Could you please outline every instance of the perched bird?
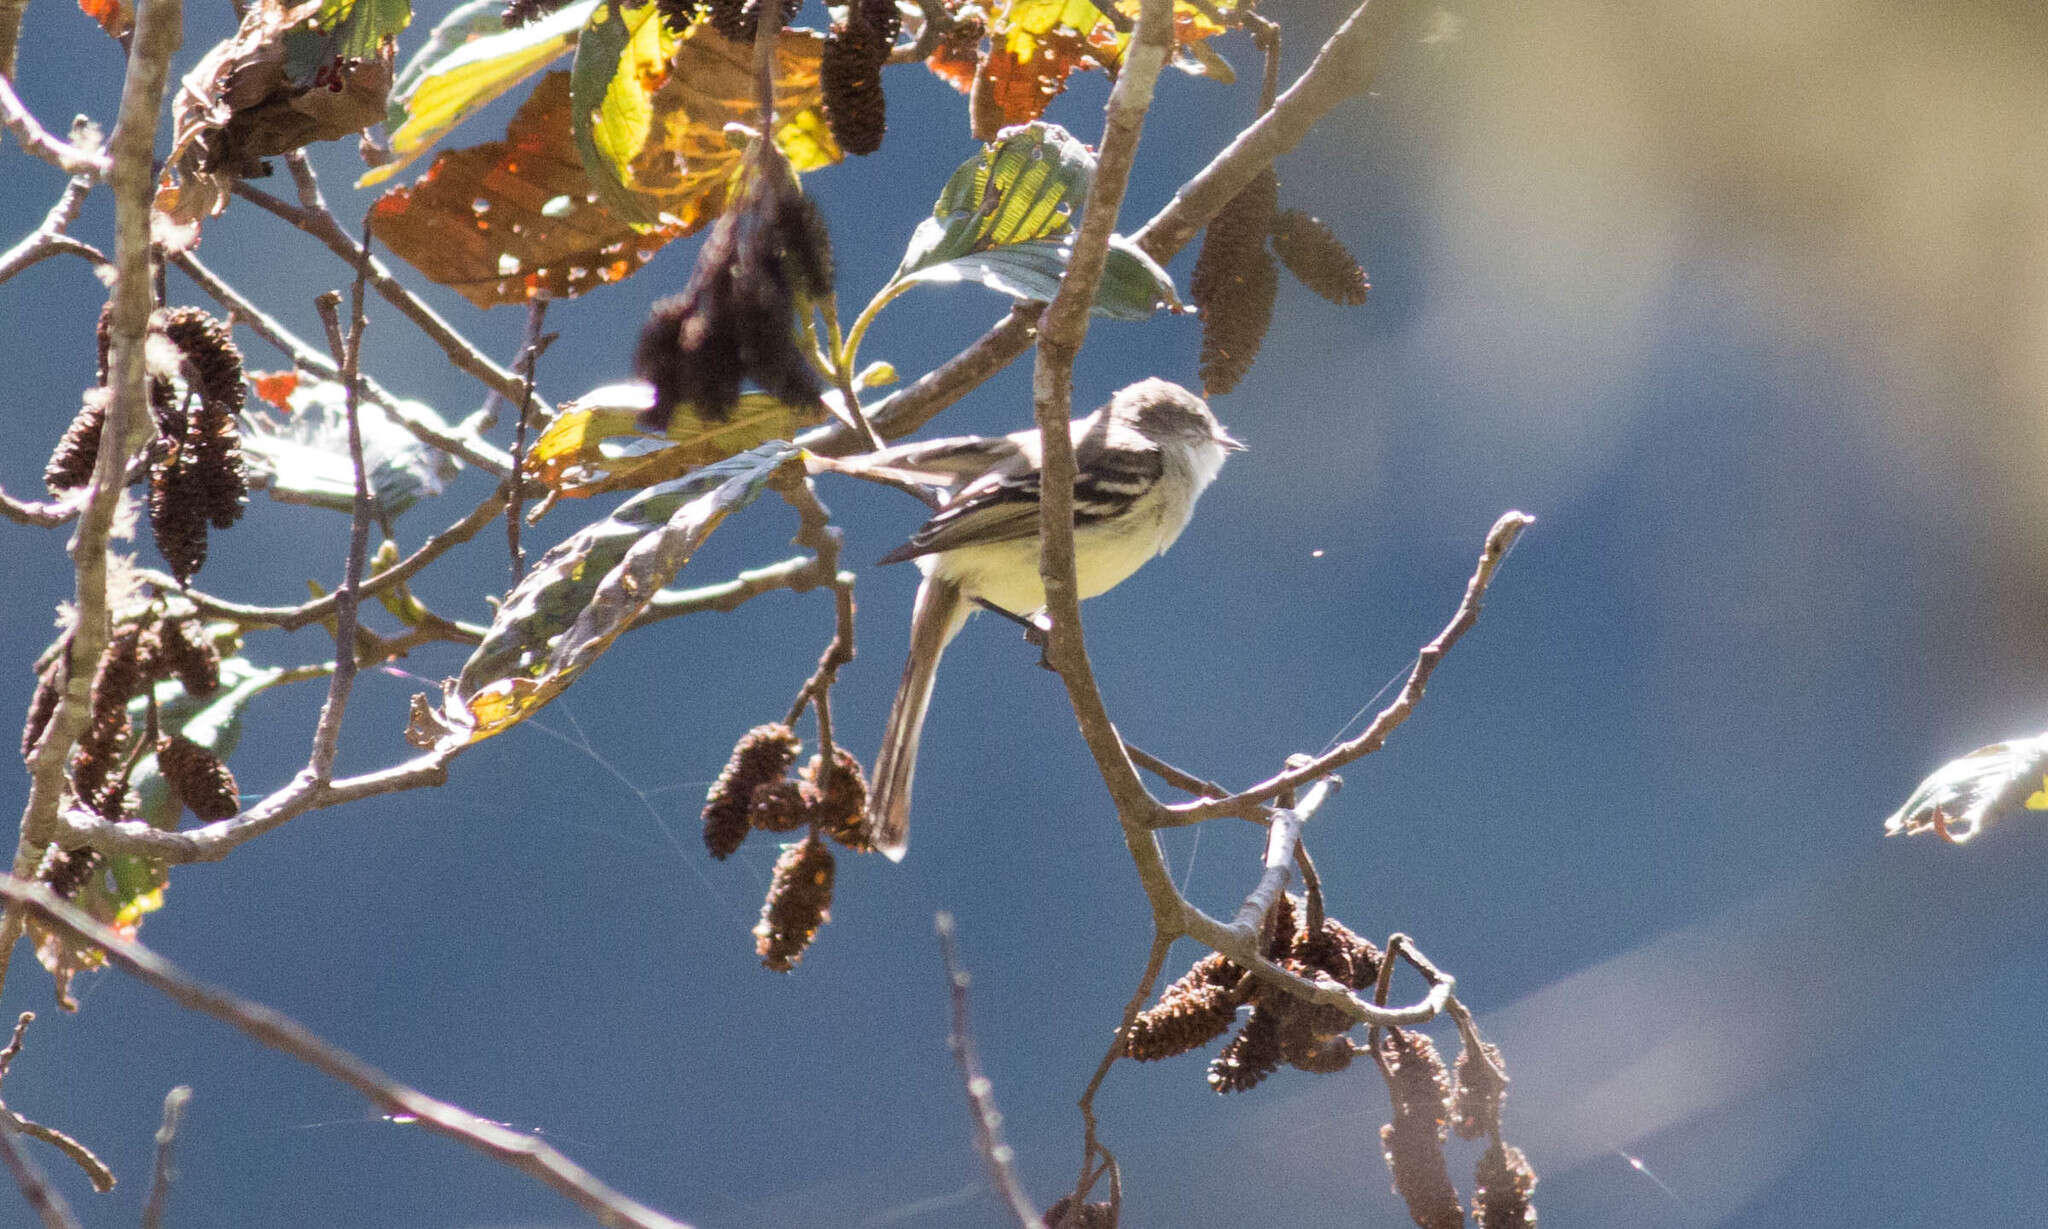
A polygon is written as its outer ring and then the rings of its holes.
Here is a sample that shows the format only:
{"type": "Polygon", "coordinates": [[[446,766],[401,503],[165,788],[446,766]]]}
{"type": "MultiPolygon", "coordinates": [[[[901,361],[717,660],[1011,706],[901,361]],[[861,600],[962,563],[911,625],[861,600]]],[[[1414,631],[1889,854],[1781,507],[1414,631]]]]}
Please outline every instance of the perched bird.
{"type": "MultiPolygon", "coordinates": [[[[906,852],[910,802],[920,736],[940,656],[980,602],[1020,615],[1041,609],[1046,601],[1040,577],[1039,512],[1042,456],[1039,432],[1031,428],[1004,436],[952,438],[904,445],[831,466],[848,472],[879,471],[941,484],[951,491],[940,510],[904,544],[882,558],[884,564],[915,559],[925,577],[915,598],[909,653],[874,769],[866,819],[870,841],[894,861],[906,852]]],[[[1198,496],[1216,476],[1228,453],[1245,447],[1220,425],[1202,399],[1177,384],[1151,377],[1118,391],[1106,406],[1070,423],[1077,468],[1074,509],[1076,570],[1080,598],[1093,597],[1114,587],[1172,544],[1188,522],[1198,496]]]]}

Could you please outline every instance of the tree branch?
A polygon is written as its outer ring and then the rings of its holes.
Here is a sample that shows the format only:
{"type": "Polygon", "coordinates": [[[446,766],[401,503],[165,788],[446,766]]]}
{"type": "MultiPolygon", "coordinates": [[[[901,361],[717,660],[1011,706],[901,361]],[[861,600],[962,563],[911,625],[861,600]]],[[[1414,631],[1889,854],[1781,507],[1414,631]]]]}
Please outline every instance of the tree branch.
{"type": "Polygon", "coordinates": [[[227,1023],[263,1045],[280,1052],[361,1093],[378,1110],[454,1140],[542,1182],[594,1216],[601,1224],[632,1226],[638,1229],[688,1229],[682,1224],[611,1189],[538,1136],[508,1128],[402,1084],[355,1055],[329,1043],[279,1011],[198,982],[149,949],[126,939],[38,885],[0,876],[0,895],[81,942],[102,948],[111,963],[185,1007],[227,1023]]]}
{"type": "Polygon", "coordinates": [[[110,263],[104,254],[92,246],[69,236],[66,232],[77,216],[95,181],[93,176],[77,175],[68,181],[64,190],[36,229],[0,257],[0,284],[47,258],[62,254],[78,255],[96,266],[104,266],[110,263]]]}
{"type": "MultiPolygon", "coordinates": [[[[108,387],[113,391],[91,480],[71,546],[76,581],[74,630],[70,641],[68,680],[61,699],[31,757],[29,792],[12,867],[16,875],[32,876],[55,828],[67,761],[86,721],[92,679],[109,635],[106,577],[108,540],[126,478],[128,456],[152,424],[147,408],[145,341],[152,308],[149,221],[153,177],[151,159],[170,61],[182,39],[180,0],[139,0],[117,122],[109,146],[108,182],[115,199],[115,276],[110,295],[108,387]]],[[[18,909],[0,912],[0,987],[22,926],[18,909]]]]}
{"type": "Polygon", "coordinates": [[[940,911],[934,919],[947,974],[952,1024],[948,1042],[960,1067],[975,1126],[977,1148],[988,1167],[993,1184],[1023,1229],[1046,1229],[1045,1223],[1015,1174],[1013,1150],[1001,1139],[1001,1114],[995,1103],[992,1085],[980,1065],[969,1026],[967,992],[971,979],[959,963],[953,915],[940,911]]]}
{"type": "Polygon", "coordinates": [[[1436,667],[1464,633],[1476,622],[1488,585],[1518,536],[1535,519],[1520,511],[1508,511],[1499,518],[1488,533],[1476,568],[1451,622],[1420,652],[1400,693],[1357,737],[1318,757],[1288,769],[1251,788],[1225,798],[1199,800],[1166,808],[1155,822],[1158,826],[1179,826],[1226,815],[1240,814],[1290,789],[1297,788],[1378,749],[1412,713],[1436,667]]]}
{"type": "Polygon", "coordinates": [[[70,176],[101,177],[109,173],[111,162],[107,155],[65,141],[46,130],[29,110],[12,86],[12,68],[0,76],[0,120],[18,139],[25,151],[44,160],[70,176]]]}
{"type": "Polygon", "coordinates": [[[27,1202],[37,1213],[46,1229],[83,1229],[71,1211],[67,1201],[52,1187],[41,1171],[19,1146],[17,1129],[4,1116],[0,1116],[0,1159],[4,1161],[27,1202]]]}
{"type": "Polygon", "coordinates": [[[185,1107],[190,1101],[192,1090],[189,1086],[180,1085],[171,1089],[165,1098],[161,1124],[155,1136],[156,1151],[151,1186],[140,1218],[139,1229],[161,1229],[170,1186],[173,1176],[172,1151],[185,1107]]]}

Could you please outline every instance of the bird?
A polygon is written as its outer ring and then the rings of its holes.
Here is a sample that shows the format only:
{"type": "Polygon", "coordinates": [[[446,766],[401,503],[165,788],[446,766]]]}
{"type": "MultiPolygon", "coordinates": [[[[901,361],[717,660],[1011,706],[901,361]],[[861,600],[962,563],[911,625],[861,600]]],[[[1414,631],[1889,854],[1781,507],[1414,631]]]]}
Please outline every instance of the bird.
{"type": "MultiPolygon", "coordinates": [[[[914,561],[924,574],[913,605],[909,652],[875,764],[865,819],[867,839],[894,862],[907,852],[910,805],[919,744],[940,657],[972,613],[983,604],[1020,617],[1046,604],[1040,573],[1039,522],[1043,451],[1036,428],[999,436],[965,436],[901,445],[831,466],[844,471],[936,483],[949,491],[938,511],[903,544],[882,557],[880,564],[914,561]]],[[[1084,600],[1112,589],[1173,543],[1187,524],[1199,495],[1216,478],[1228,453],[1245,449],[1194,392],[1162,378],[1146,378],[1116,391],[1107,404],[1070,424],[1076,463],[1074,534],[1078,596],[1084,600]]]]}

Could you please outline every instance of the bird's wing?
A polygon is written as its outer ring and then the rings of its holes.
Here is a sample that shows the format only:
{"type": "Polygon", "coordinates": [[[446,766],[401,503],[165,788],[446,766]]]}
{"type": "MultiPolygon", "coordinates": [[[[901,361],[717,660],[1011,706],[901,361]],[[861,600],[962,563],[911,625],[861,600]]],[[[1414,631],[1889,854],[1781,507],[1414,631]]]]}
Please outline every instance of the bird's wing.
{"type": "Polygon", "coordinates": [[[900,562],[970,544],[986,544],[1030,537],[1037,535],[1040,476],[1036,468],[1025,470],[1006,467],[988,472],[968,484],[939,512],[918,529],[907,542],[881,558],[880,564],[900,562]]]}

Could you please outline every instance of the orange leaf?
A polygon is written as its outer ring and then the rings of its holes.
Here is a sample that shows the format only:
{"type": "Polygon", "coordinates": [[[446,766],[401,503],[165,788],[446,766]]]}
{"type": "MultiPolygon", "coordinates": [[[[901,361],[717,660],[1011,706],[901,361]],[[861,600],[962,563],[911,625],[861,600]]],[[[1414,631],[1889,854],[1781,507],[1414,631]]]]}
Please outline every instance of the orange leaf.
{"type": "Polygon", "coordinates": [[[132,30],[134,22],[134,8],[130,0],[79,0],[79,7],[85,14],[93,19],[111,36],[117,39],[125,39],[132,30]]]}
{"type": "Polygon", "coordinates": [[[378,238],[434,282],[452,287],[479,307],[525,301],[535,296],[570,297],[632,275],[663,245],[693,228],[683,224],[640,233],[605,209],[591,192],[570,133],[570,73],[554,72],[545,77],[512,119],[505,140],[441,154],[417,183],[387,192],[372,208],[372,228],[378,238]]]}
{"type": "Polygon", "coordinates": [[[259,398],[287,415],[291,412],[290,398],[297,388],[299,379],[296,369],[276,372],[250,372],[247,377],[259,398]]]}
{"type": "Polygon", "coordinates": [[[1002,128],[1039,119],[1054,96],[1064,91],[1066,79],[1073,71],[1100,66],[1087,39],[1063,30],[1036,36],[1027,45],[1028,58],[1022,58],[1009,42],[997,44],[980,67],[986,92],[981,105],[993,108],[1002,128]]]}

